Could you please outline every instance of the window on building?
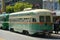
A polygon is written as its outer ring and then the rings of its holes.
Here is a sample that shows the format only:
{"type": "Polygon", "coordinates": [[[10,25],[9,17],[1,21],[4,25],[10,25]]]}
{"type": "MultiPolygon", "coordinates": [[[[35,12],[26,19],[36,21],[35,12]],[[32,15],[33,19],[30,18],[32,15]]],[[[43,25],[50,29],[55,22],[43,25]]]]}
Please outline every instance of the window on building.
{"type": "Polygon", "coordinates": [[[60,9],[60,3],[59,5],[59,11],[60,9]]]}
{"type": "Polygon", "coordinates": [[[45,0],[43,3],[43,8],[46,9],[47,3],[45,0]]]}
{"type": "Polygon", "coordinates": [[[58,8],[58,2],[54,2],[54,10],[57,10],[58,8]]]}

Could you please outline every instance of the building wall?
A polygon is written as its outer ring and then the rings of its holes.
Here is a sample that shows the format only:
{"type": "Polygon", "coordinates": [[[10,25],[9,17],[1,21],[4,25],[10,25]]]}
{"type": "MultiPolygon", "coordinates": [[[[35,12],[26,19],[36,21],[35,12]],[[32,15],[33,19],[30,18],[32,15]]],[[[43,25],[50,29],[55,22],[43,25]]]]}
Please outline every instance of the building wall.
{"type": "Polygon", "coordinates": [[[60,18],[60,6],[59,2],[60,0],[53,0],[47,1],[49,0],[43,0],[43,7],[44,9],[48,9],[53,11],[53,22],[57,21],[56,20],[56,18],[60,18]],[[54,15],[54,13],[55,13],[55,14],[54,15]]]}
{"type": "Polygon", "coordinates": [[[43,0],[43,7],[44,9],[48,9],[53,11],[56,10],[60,10],[60,5],[58,1],[60,0],[43,0]]]}
{"type": "Polygon", "coordinates": [[[35,6],[38,5],[40,6],[38,7],[42,9],[43,4],[42,6],[43,2],[42,4],[43,1],[42,0],[25,0],[25,2],[28,2],[34,4],[35,6]]]}

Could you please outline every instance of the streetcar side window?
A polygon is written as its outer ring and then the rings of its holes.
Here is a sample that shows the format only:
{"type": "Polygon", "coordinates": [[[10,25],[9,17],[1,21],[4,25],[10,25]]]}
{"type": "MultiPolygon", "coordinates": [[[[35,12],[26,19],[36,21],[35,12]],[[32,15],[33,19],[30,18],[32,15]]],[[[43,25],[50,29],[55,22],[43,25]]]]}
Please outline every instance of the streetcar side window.
{"type": "Polygon", "coordinates": [[[44,16],[39,16],[39,20],[40,22],[44,22],[44,16]]]}
{"type": "Polygon", "coordinates": [[[36,22],[36,19],[34,18],[32,18],[32,22],[36,22]]]}
{"type": "Polygon", "coordinates": [[[30,18],[24,18],[24,22],[28,22],[28,19],[30,18]]]}
{"type": "Polygon", "coordinates": [[[31,18],[24,18],[24,22],[31,22],[31,18]]]}
{"type": "Polygon", "coordinates": [[[46,16],[46,22],[51,22],[51,20],[50,16],[46,16]]]}

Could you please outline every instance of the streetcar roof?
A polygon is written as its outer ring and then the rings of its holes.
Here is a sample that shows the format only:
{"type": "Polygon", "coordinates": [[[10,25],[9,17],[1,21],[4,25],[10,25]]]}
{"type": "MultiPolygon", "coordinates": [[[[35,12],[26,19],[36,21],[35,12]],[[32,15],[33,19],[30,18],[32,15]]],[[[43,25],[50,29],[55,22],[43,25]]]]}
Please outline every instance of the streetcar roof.
{"type": "Polygon", "coordinates": [[[32,12],[36,13],[37,12],[52,12],[50,10],[44,9],[32,9],[34,10],[24,11],[23,11],[12,13],[9,15],[19,14],[23,14],[32,12]]]}

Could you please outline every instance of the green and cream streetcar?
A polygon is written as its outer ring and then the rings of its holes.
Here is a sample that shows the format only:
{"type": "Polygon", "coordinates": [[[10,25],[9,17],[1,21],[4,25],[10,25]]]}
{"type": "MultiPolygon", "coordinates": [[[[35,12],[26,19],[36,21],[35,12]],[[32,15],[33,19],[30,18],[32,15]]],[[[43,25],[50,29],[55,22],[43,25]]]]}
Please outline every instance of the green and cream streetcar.
{"type": "MultiPolygon", "coordinates": [[[[9,25],[8,29],[11,31],[18,31],[18,32],[21,32],[25,34],[35,34],[35,33],[44,33],[45,32],[45,33],[48,33],[48,34],[53,31],[53,28],[51,24],[52,24],[53,21],[53,17],[52,17],[52,11],[46,9],[34,9],[35,10],[21,11],[21,12],[15,12],[15,13],[11,13],[11,14],[7,15],[7,18],[10,20],[7,20],[7,21],[9,24],[6,25],[9,25]]],[[[6,24],[6,23],[5,24],[6,24]]]]}

